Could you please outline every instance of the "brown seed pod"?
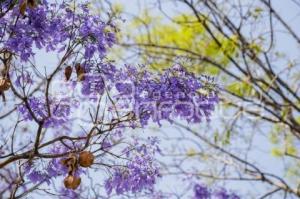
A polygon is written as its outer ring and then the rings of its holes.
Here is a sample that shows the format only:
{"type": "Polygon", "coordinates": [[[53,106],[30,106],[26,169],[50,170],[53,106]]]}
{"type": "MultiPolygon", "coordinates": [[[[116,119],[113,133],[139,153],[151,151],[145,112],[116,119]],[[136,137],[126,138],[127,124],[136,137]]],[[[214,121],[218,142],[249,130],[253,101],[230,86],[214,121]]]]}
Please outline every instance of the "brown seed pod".
{"type": "Polygon", "coordinates": [[[67,66],[65,69],[65,76],[67,82],[70,78],[72,74],[72,67],[71,66],[67,66]]]}
{"type": "Polygon", "coordinates": [[[36,0],[27,0],[28,2],[29,7],[31,8],[35,8],[37,5],[36,4],[36,0]]]}
{"type": "Polygon", "coordinates": [[[27,6],[27,0],[23,0],[23,1],[20,5],[19,9],[21,14],[22,14],[24,17],[25,13],[27,6]]]}
{"type": "Polygon", "coordinates": [[[87,151],[82,151],[79,156],[79,165],[83,167],[90,167],[94,162],[94,156],[91,152],[87,151]]]}
{"type": "Polygon", "coordinates": [[[64,179],[64,184],[66,188],[75,190],[76,189],[77,189],[81,182],[81,178],[79,177],[77,177],[70,175],[68,176],[64,179]]]}
{"type": "Polygon", "coordinates": [[[70,153],[72,154],[69,154],[68,158],[61,160],[61,164],[67,167],[68,169],[69,176],[70,175],[74,175],[75,172],[78,166],[78,162],[77,157],[74,153],[70,153]]]}
{"type": "Polygon", "coordinates": [[[9,80],[6,78],[0,78],[0,92],[6,91],[11,87],[11,83],[10,80],[9,80]]]}
{"type": "Polygon", "coordinates": [[[82,81],[86,78],[84,77],[85,75],[85,69],[79,64],[81,63],[77,63],[75,66],[77,77],[78,81],[82,81]]]}

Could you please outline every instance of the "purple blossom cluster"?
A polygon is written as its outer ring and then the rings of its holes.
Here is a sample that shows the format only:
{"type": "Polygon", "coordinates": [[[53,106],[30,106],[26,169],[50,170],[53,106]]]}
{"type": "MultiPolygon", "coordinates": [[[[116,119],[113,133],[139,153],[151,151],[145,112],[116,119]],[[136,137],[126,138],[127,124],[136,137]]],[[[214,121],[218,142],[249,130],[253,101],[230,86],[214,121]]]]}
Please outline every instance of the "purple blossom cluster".
{"type": "Polygon", "coordinates": [[[154,190],[154,186],[156,182],[158,177],[160,177],[159,168],[156,164],[153,156],[158,149],[157,142],[156,138],[149,138],[147,144],[138,145],[137,141],[135,141],[136,148],[135,149],[136,154],[134,156],[132,153],[132,149],[126,148],[124,151],[128,157],[132,156],[131,161],[127,163],[124,167],[115,167],[112,176],[106,180],[105,184],[105,188],[108,194],[111,194],[114,189],[117,195],[122,194],[126,192],[132,193],[136,193],[144,191],[148,191],[153,192],[154,190]]]}
{"type": "Polygon", "coordinates": [[[43,122],[45,128],[62,126],[61,125],[68,122],[71,111],[71,103],[69,99],[58,99],[60,100],[53,99],[49,100],[49,103],[47,104],[45,99],[42,97],[32,97],[27,100],[28,103],[21,104],[18,108],[19,111],[22,115],[24,120],[32,120],[35,118],[40,121],[44,121],[43,122]],[[50,107],[50,114],[48,111],[48,106],[50,107]]]}
{"type": "Polygon", "coordinates": [[[26,175],[27,179],[31,180],[30,181],[30,182],[35,183],[45,182],[49,185],[51,181],[50,180],[55,177],[59,176],[65,173],[66,172],[65,170],[60,163],[58,158],[55,158],[48,162],[43,162],[44,166],[41,168],[35,163],[27,162],[24,166],[24,171],[26,175]]]}
{"type": "MultiPolygon", "coordinates": [[[[160,125],[163,120],[171,122],[177,118],[185,120],[192,123],[199,123],[205,118],[209,121],[210,115],[218,101],[217,91],[204,94],[200,92],[204,85],[199,78],[192,74],[187,72],[183,67],[176,65],[161,74],[149,71],[142,71],[128,66],[122,69],[118,69],[111,64],[99,64],[94,66],[90,63],[84,63],[85,73],[81,91],[84,96],[103,95],[105,91],[114,93],[113,88],[117,91],[116,95],[112,96],[112,100],[118,102],[118,111],[126,110],[134,113],[143,127],[150,122],[154,122],[160,125]]],[[[49,116],[47,107],[43,98],[32,97],[27,102],[39,120],[45,120],[45,126],[49,127],[58,126],[66,122],[70,116],[71,104],[68,98],[57,100],[53,99],[49,105],[51,108],[51,117],[49,116]]],[[[24,103],[19,109],[25,119],[32,119],[32,115],[24,103]]]]}
{"type": "Polygon", "coordinates": [[[84,70],[85,72],[84,79],[82,83],[82,87],[81,92],[84,96],[87,96],[92,97],[98,94],[101,95],[104,93],[106,87],[109,90],[116,80],[116,76],[115,75],[117,71],[116,67],[113,65],[109,63],[97,63],[90,60],[83,63],[84,70]]]}
{"type": "Polygon", "coordinates": [[[19,1],[20,6],[16,6],[0,19],[0,34],[2,39],[1,48],[6,49],[20,56],[21,60],[26,61],[35,54],[33,48],[46,49],[46,51],[56,51],[60,52],[71,46],[81,46],[85,49],[84,56],[86,59],[90,59],[97,51],[100,55],[105,56],[106,48],[111,46],[115,41],[114,34],[108,31],[107,27],[111,25],[106,24],[97,16],[91,15],[89,10],[85,4],[81,4],[72,10],[67,2],[59,3],[51,3],[46,0],[43,0],[33,8],[27,5],[24,16],[20,12],[20,7],[23,1],[19,1]]]}
{"type": "Polygon", "coordinates": [[[148,124],[150,120],[159,124],[161,120],[171,121],[178,117],[192,123],[198,123],[202,121],[202,117],[208,120],[210,115],[218,101],[217,91],[206,94],[201,93],[201,89],[204,89],[204,84],[200,82],[200,78],[191,73],[187,72],[181,65],[175,65],[161,74],[159,74],[149,71],[140,71],[133,67],[129,67],[125,70],[120,70],[119,83],[115,84],[116,88],[120,94],[120,98],[128,95],[127,99],[131,100],[132,106],[141,123],[143,126],[148,124]]]}
{"type": "MultiPolygon", "coordinates": [[[[36,183],[45,182],[49,185],[51,180],[52,179],[57,177],[66,175],[68,171],[67,167],[66,167],[61,163],[62,159],[63,158],[51,158],[53,159],[49,159],[37,161],[29,161],[24,164],[24,171],[26,175],[26,178],[30,180],[32,183],[36,183]]],[[[55,145],[50,149],[48,150],[49,154],[62,154],[67,152],[68,148],[60,146],[61,145],[55,145]]],[[[74,174],[79,175],[84,172],[81,168],[78,168],[74,174]]]]}
{"type": "MultiPolygon", "coordinates": [[[[33,162],[29,161],[24,164],[24,171],[26,175],[27,179],[29,179],[32,183],[47,182],[49,185],[51,179],[61,175],[67,172],[66,168],[60,163],[60,158],[55,158],[51,159],[47,160],[49,161],[37,162],[33,162]]],[[[66,149],[61,147],[54,146],[53,148],[49,150],[49,154],[61,153],[66,151],[66,149]]]]}
{"type": "Polygon", "coordinates": [[[202,184],[195,184],[194,189],[194,195],[193,199],[240,199],[240,197],[234,193],[232,192],[230,192],[224,188],[216,189],[213,190],[202,184]]]}

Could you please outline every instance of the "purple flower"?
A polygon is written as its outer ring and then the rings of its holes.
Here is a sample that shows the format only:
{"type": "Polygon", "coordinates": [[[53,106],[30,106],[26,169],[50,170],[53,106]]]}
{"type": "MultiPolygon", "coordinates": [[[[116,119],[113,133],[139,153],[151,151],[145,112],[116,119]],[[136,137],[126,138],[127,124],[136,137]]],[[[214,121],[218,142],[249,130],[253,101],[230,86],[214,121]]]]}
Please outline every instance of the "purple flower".
{"type": "Polygon", "coordinates": [[[128,95],[132,94],[133,90],[133,85],[129,83],[116,83],[116,88],[121,95],[128,95]]]}
{"type": "Polygon", "coordinates": [[[48,178],[46,177],[48,176],[46,176],[41,173],[37,171],[31,171],[33,172],[29,172],[31,173],[27,175],[27,178],[33,183],[37,183],[42,181],[48,178]]]}
{"type": "Polygon", "coordinates": [[[28,72],[24,72],[24,73],[18,76],[17,77],[16,82],[15,80],[15,85],[19,87],[25,86],[29,84],[33,84],[33,80],[31,76],[28,72]]]}
{"type": "Polygon", "coordinates": [[[72,190],[64,188],[61,188],[59,191],[60,196],[58,197],[62,199],[69,198],[75,199],[80,198],[80,192],[78,192],[78,193],[72,190]]]}
{"type": "Polygon", "coordinates": [[[197,184],[194,186],[194,190],[195,196],[194,194],[194,199],[209,199],[211,197],[211,193],[209,189],[206,186],[197,184]]]}
{"type": "Polygon", "coordinates": [[[206,186],[207,185],[201,184],[195,184],[193,189],[194,193],[193,199],[240,199],[240,197],[236,194],[232,192],[227,191],[225,188],[217,189],[211,189],[206,186]]]}
{"type": "Polygon", "coordinates": [[[220,189],[216,191],[215,190],[214,196],[215,194],[216,199],[239,199],[241,198],[234,193],[230,192],[229,193],[226,189],[222,188],[220,189]]]}
{"type": "Polygon", "coordinates": [[[67,122],[69,118],[69,116],[71,112],[71,107],[70,103],[67,98],[59,100],[50,100],[49,104],[51,113],[51,117],[49,117],[48,109],[45,100],[42,98],[33,97],[28,99],[28,105],[24,104],[20,105],[18,108],[19,111],[22,115],[25,120],[33,120],[34,117],[41,121],[44,120],[44,127],[53,127],[61,125],[67,122]]]}
{"type": "MultiPolygon", "coordinates": [[[[134,155],[130,161],[123,167],[115,167],[113,173],[111,177],[105,181],[105,188],[108,194],[111,194],[114,190],[118,195],[127,192],[136,193],[146,191],[154,192],[154,186],[156,182],[158,177],[160,177],[159,168],[154,161],[153,157],[157,149],[157,140],[153,138],[149,138],[149,142],[145,144],[138,144],[137,140],[134,141],[135,151],[140,155],[134,155]],[[152,143],[155,145],[150,145],[152,143]]],[[[129,158],[132,154],[132,150],[128,148],[123,150],[129,158]]]]}
{"type": "Polygon", "coordinates": [[[102,95],[104,91],[105,86],[103,78],[102,79],[101,75],[95,74],[87,74],[84,79],[82,89],[82,94],[87,95],[98,94],[102,95]]]}
{"type": "Polygon", "coordinates": [[[89,59],[93,57],[93,56],[96,51],[96,47],[93,45],[87,44],[85,48],[85,54],[84,55],[85,59],[89,59]]]}
{"type": "Polygon", "coordinates": [[[127,66],[116,73],[116,79],[120,82],[116,82],[115,86],[119,94],[117,95],[120,99],[125,96],[127,101],[128,100],[132,103],[135,114],[138,118],[142,126],[147,125],[152,120],[160,125],[161,120],[171,121],[178,117],[192,123],[200,123],[205,118],[208,122],[215,106],[218,102],[217,90],[218,91],[217,85],[214,91],[210,91],[207,95],[200,92],[201,89],[205,89],[199,78],[192,74],[187,72],[185,69],[178,65],[176,65],[160,74],[147,71],[139,71],[133,67],[127,66]]]}
{"type": "Polygon", "coordinates": [[[160,175],[157,168],[152,168],[149,164],[148,160],[142,159],[138,159],[138,158],[133,162],[129,164],[128,164],[126,169],[119,168],[114,170],[113,177],[112,177],[105,182],[105,187],[107,191],[108,194],[110,194],[114,188],[118,195],[123,193],[125,192],[129,192],[136,193],[145,190],[153,191],[155,182],[156,182],[156,178],[160,175]]]}
{"type": "MultiPolygon", "coordinates": [[[[70,39],[80,41],[80,44],[85,48],[85,58],[89,59],[94,56],[96,52],[103,57],[106,51],[106,48],[111,46],[115,41],[114,34],[110,32],[106,33],[104,30],[107,26],[98,16],[94,16],[90,14],[88,9],[82,4],[78,6],[78,12],[74,12],[68,8],[68,4],[64,2],[60,4],[48,4],[46,0],[45,0],[33,9],[26,8],[26,17],[19,18],[19,6],[15,6],[12,12],[8,12],[1,20],[0,26],[0,30],[5,29],[6,33],[0,31],[1,35],[5,34],[4,47],[18,55],[19,55],[22,61],[27,61],[35,54],[33,51],[35,46],[39,49],[45,48],[48,51],[53,51],[57,50],[61,51],[70,39]],[[75,26],[72,24],[78,24],[75,26]],[[76,35],[75,32],[79,32],[76,35]]],[[[7,3],[3,4],[1,2],[1,6],[7,7],[7,3]]]]}

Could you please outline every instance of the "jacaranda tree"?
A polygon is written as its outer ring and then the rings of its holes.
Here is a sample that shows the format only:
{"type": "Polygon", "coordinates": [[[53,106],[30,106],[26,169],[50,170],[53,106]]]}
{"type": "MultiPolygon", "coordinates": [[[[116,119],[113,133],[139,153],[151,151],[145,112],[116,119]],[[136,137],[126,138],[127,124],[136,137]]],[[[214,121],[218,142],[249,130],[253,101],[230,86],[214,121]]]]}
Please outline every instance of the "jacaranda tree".
{"type": "MultiPolygon", "coordinates": [[[[2,98],[1,106],[0,173],[0,198],[35,198],[42,194],[49,198],[92,198],[135,197],[166,198],[162,190],[157,190],[153,187],[163,175],[160,171],[160,166],[154,156],[161,152],[158,138],[128,134],[138,129],[146,130],[151,123],[163,128],[164,121],[171,123],[181,120],[191,124],[209,121],[214,107],[218,102],[218,87],[210,77],[196,75],[175,64],[161,73],[149,72],[144,66],[117,66],[105,56],[116,40],[114,20],[105,20],[91,13],[88,2],[69,1],[25,0],[2,0],[0,10],[0,47],[1,69],[0,90],[2,98]],[[215,88],[203,93],[209,83],[215,88]]],[[[190,198],[240,198],[233,193],[224,189],[213,189],[201,184],[195,184],[191,193],[190,198]]]]}

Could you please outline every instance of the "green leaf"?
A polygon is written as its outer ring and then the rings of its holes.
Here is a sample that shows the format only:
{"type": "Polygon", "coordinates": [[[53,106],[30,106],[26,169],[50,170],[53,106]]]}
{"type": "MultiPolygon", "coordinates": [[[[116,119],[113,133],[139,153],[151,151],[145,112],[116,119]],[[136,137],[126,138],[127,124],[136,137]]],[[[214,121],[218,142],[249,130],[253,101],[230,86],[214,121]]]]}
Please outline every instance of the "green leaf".
{"type": "Polygon", "coordinates": [[[285,154],[284,153],[280,148],[274,148],[271,150],[271,154],[276,157],[281,157],[285,154]]]}
{"type": "Polygon", "coordinates": [[[191,148],[187,151],[187,156],[191,157],[196,155],[197,153],[195,149],[191,148]]]}
{"type": "Polygon", "coordinates": [[[227,86],[227,90],[239,96],[249,96],[254,93],[252,92],[253,90],[252,85],[245,81],[246,82],[235,82],[231,84],[230,84],[227,86]]]}
{"type": "Polygon", "coordinates": [[[219,139],[219,135],[217,131],[214,133],[214,140],[215,144],[218,143],[219,139]]]}
{"type": "Polygon", "coordinates": [[[232,131],[227,130],[225,134],[225,139],[223,140],[223,144],[226,145],[230,144],[231,132],[232,131]]]}
{"type": "Polygon", "coordinates": [[[289,147],[288,145],[286,150],[287,154],[294,155],[296,156],[297,154],[297,149],[293,146],[289,145],[289,147]]]}

